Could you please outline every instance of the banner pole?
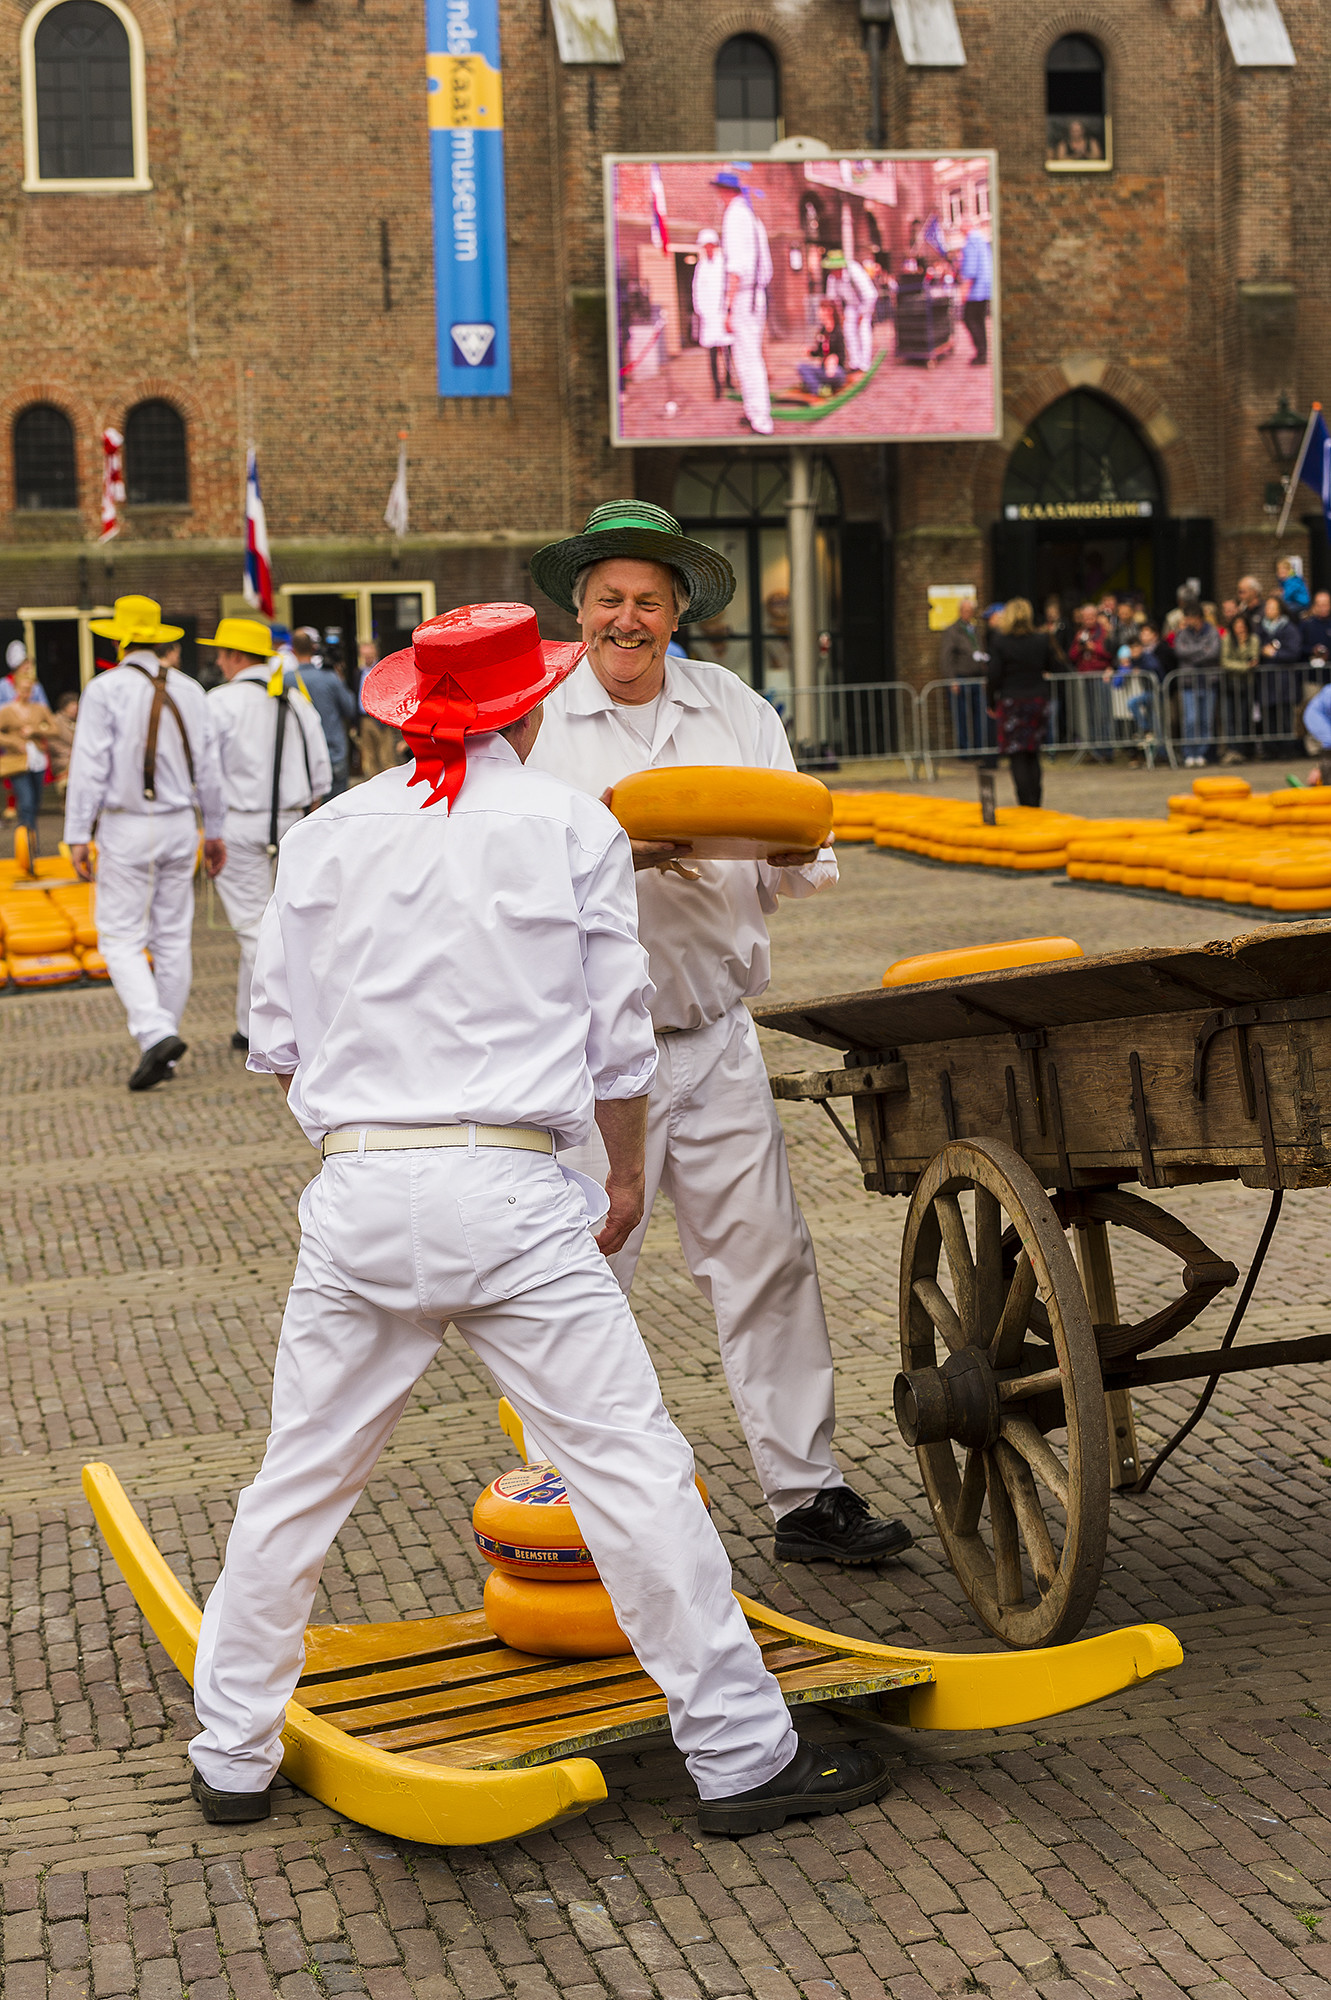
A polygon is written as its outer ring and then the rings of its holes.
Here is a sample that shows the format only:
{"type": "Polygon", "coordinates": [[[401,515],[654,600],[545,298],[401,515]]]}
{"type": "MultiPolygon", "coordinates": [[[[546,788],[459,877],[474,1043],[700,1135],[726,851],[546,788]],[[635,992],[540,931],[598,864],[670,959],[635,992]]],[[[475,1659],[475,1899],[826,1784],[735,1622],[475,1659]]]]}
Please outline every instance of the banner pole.
{"type": "Polygon", "coordinates": [[[1320,403],[1313,403],[1296,462],[1288,482],[1284,504],[1276,532],[1277,539],[1283,536],[1301,475],[1313,429],[1321,410],[1320,403]]]}

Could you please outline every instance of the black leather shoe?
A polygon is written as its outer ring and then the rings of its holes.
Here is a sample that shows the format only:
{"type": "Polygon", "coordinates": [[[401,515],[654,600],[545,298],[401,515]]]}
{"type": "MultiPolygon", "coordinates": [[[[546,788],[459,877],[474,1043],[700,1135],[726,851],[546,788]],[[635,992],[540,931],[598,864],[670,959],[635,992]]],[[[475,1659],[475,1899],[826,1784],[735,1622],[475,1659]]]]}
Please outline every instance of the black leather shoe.
{"type": "Polygon", "coordinates": [[[233,1032],[230,1045],[233,1050],[249,1052],[249,1040],[247,1035],[238,1030],[233,1032]]]}
{"type": "Polygon", "coordinates": [[[887,1521],[873,1515],[867,1502],[845,1485],[825,1490],[780,1520],[776,1526],[775,1556],[778,1561],[804,1561],[828,1559],[854,1565],[873,1562],[904,1553],[912,1544],[912,1534],[902,1521],[887,1521]]]}
{"type": "Polygon", "coordinates": [[[191,1781],[191,1795],[201,1806],[205,1820],[211,1824],[228,1824],[258,1821],[271,1816],[270,1788],[251,1793],[238,1793],[219,1790],[210,1786],[195,1768],[191,1781]]]}
{"type": "Polygon", "coordinates": [[[817,1815],[847,1811],[877,1799],[891,1784],[889,1766],[875,1751],[845,1747],[832,1749],[800,1739],[796,1755],[782,1772],[762,1786],[728,1798],[699,1800],[698,1824],[701,1831],[736,1837],[777,1828],[792,1816],[817,1815]]]}
{"type": "Polygon", "coordinates": [[[129,1079],[128,1088],[136,1092],[150,1089],[170,1077],[174,1065],[186,1051],[187,1046],[177,1034],[165,1038],[144,1053],[129,1079]]]}

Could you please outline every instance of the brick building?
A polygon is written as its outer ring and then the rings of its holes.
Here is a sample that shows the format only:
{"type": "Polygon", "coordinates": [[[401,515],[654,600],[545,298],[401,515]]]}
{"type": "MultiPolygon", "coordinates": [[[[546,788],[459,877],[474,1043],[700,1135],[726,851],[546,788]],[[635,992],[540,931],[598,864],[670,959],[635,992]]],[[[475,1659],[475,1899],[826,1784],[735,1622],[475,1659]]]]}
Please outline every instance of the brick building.
{"type": "MultiPolygon", "coordinates": [[[[444,400],[436,393],[423,0],[0,0],[0,87],[7,109],[0,158],[0,491],[0,637],[26,615],[49,689],[77,681],[88,609],[141,589],[202,630],[239,591],[245,437],[256,439],[284,609],[387,645],[424,611],[476,597],[532,595],[526,556],[601,499],[631,489],[725,539],[774,625],[736,663],[761,676],[766,639],[779,643],[786,467],[781,448],[622,451],[609,445],[601,159],[606,152],[758,152],[787,132],[854,149],[998,150],[1005,431],[1001,443],[827,447],[818,484],[824,602],[836,673],[861,682],[929,676],[928,584],[969,578],[996,595],[1132,581],[1160,605],[1188,575],[1212,589],[1274,564],[1271,469],[1257,427],[1283,394],[1301,408],[1331,382],[1331,219],[1309,194],[1331,83],[1331,21],[1310,0],[895,0],[895,27],[886,0],[831,0],[622,0],[554,1],[501,0],[513,393],[495,401],[444,400]],[[129,498],[119,539],[97,543],[102,432],[126,431],[129,498]],[[397,543],[382,521],[403,430],[410,448],[411,532],[397,543]]],[[[1296,522],[1285,545],[1325,567],[1325,538],[1296,522]]]]}

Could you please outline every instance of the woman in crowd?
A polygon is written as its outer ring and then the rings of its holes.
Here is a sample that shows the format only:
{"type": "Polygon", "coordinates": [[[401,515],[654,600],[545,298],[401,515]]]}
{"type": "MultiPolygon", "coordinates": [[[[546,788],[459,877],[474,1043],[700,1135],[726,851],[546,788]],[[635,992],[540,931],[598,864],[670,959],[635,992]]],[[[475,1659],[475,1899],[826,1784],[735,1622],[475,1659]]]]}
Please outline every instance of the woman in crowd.
{"type": "Polygon", "coordinates": [[[1227,745],[1220,760],[1225,763],[1243,762],[1243,753],[1239,745],[1252,734],[1253,685],[1248,678],[1260,661],[1260,641],[1244,612],[1236,610],[1222,636],[1220,660],[1222,671],[1223,727],[1227,745]]]}
{"type": "Polygon", "coordinates": [[[846,351],[842,325],[841,305],[835,300],[825,297],[819,301],[819,327],[813,343],[808,351],[811,358],[797,365],[802,386],[810,395],[828,397],[845,385],[846,377],[846,351]]]}
{"type": "Polygon", "coordinates": [[[26,660],[12,672],[13,697],[0,711],[0,765],[12,788],[19,822],[36,838],[40,803],[49,763],[45,745],[54,721],[42,690],[37,686],[35,668],[26,660]]]}
{"type": "Polygon", "coordinates": [[[1299,625],[1286,614],[1283,599],[1274,591],[1267,596],[1257,630],[1260,650],[1258,690],[1265,754],[1274,758],[1297,756],[1301,749],[1301,733],[1298,666],[1302,652],[1302,637],[1299,625]]]}
{"type": "Polygon", "coordinates": [[[53,782],[62,795],[66,786],[79,704],[79,695],[71,691],[60,696],[45,745],[50,761],[53,782]]]}
{"type": "Polygon", "coordinates": [[[1035,631],[1032,608],[1027,599],[1012,599],[994,624],[988,673],[989,710],[997,719],[999,752],[1008,756],[1018,805],[1039,808],[1042,796],[1041,748],[1046,736],[1049,707],[1047,677],[1058,672],[1058,651],[1046,630],[1035,631]]]}

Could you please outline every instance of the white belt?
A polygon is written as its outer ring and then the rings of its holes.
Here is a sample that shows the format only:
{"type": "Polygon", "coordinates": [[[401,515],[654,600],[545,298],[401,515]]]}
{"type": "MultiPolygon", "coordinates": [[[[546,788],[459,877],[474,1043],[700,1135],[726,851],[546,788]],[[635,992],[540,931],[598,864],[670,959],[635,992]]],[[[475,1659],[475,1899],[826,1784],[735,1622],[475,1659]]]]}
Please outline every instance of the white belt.
{"type": "Polygon", "coordinates": [[[520,1126],[503,1127],[486,1125],[451,1124],[418,1128],[398,1128],[335,1132],[325,1135],[321,1147],[321,1158],[336,1154],[446,1148],[468,1148],[473,1141],[478,1148],[501,1148],[553,1155],[555,1146],[551,1134],[543,1129],[520,1126]]]}

